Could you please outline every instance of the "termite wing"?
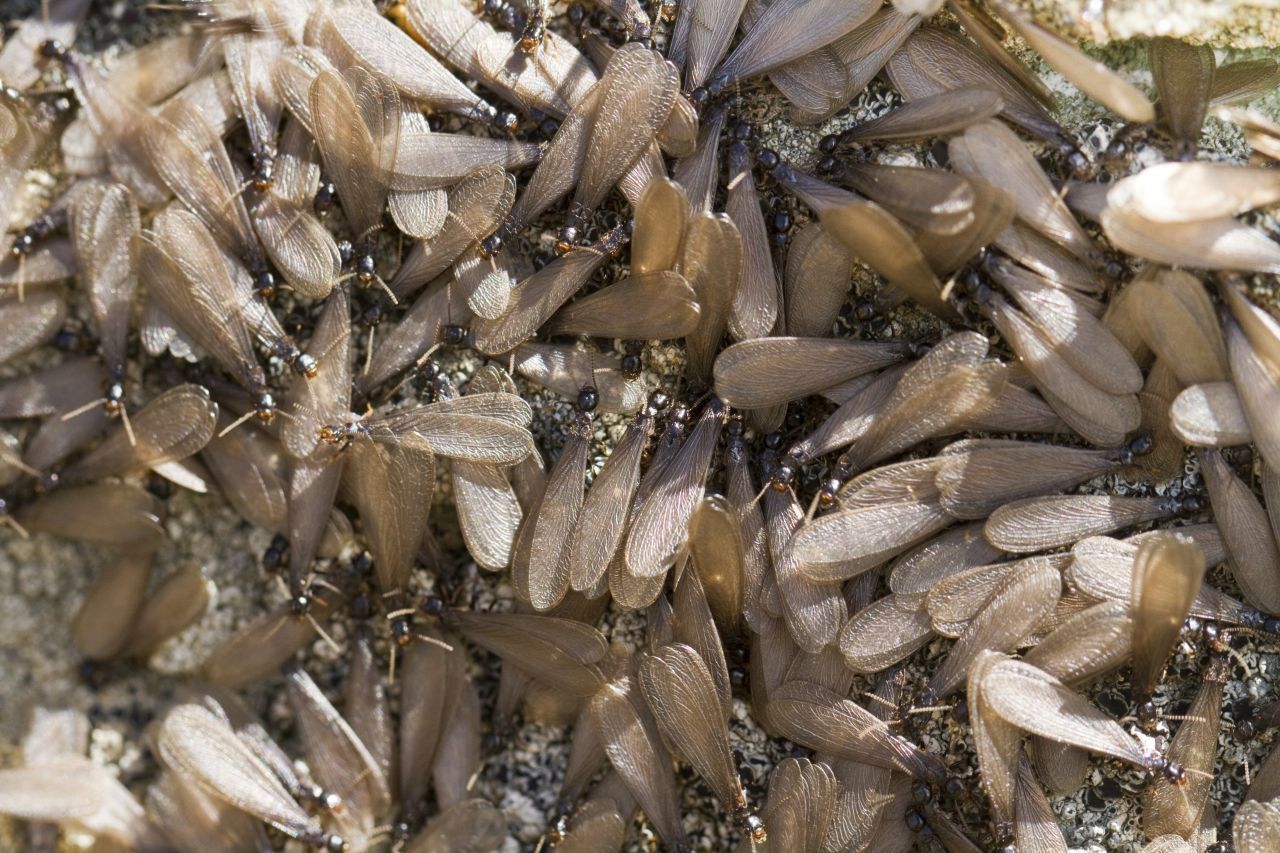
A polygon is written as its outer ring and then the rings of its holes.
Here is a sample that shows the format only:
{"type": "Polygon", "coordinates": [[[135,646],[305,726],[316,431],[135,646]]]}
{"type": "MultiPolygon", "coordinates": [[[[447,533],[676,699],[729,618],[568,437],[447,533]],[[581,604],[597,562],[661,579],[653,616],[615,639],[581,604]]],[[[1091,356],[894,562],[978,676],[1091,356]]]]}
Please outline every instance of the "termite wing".
{"type": "Polygon", "coordinates": [[[92,315],[108,376],[104,390],[104,404],[109,412],[119,411],[124,406],[126,347],[134,287],[136,282],[140,227],[138,208],[127,188],[117,184],[90,184],[77,194],[71,205],[69,226],[78,267],[88,283],[92,315]]]}
{"type": "Polygon", "coordinates": [[[1087,536],[1106,534],[1145,522],[1162,520],[1178,514],[1202,511],[1204,502],[1194,498],[1128,497],[1109,495],[1055,495],[1020,500],[1004,505],[991,514],[983,529],[983,535],[992,545],[1007,553],[1028,553],[1071,545],[1087,536]]]}
{"type": "Polygon", "coordinates": [[[299,840],[331,849],[343,849],[345,841],[324,831],[315,818],[307,814],[282,785],[271,768],[240,739],[228,723],[206,707],[199,704],[178,704],[167,712],[156,737],[159,756],[171,769],[189,779],[207,793],[249,813],[299,840]]]}
{"type": "Polygon", "coordinates": [[[512,235],[576,186],[569,224],[560,232],[560,243],[567,248],[575,244],[580,229],[611,188],[641,156],[672,109],[677,89],[676,71],[655,52],[632,43],[618,50],[610,60],[603,77],[575,104],[548,145],[539,164],[503,226],[482,245],[486,252],[496,251],[504,238],[512,235]]]}
{"type": "Polygon", "coordinates": [[[514,37],[498,30],[469,10],[463,0],[436,2],[429,0],[411,0],[406,6],[407,20],[414,33],[448,63],[471,78],[484,80],[487,86],[523,111],[539,110],[556,118],[564,117],[598,78],[594,70],[574,45],[554,32],[547,32],[535,53],[525,54],[514,37]]]}
{"type": "Polygon", "coordinates": [[[1147,538],[1138,546],[1133,565],[1133,689],[1135,700],[1142,704],[1152,695],[1168,657],[1179,637],[1185,620],[1200,589],[1205,570],[1205,558],[1197,544],[1172,532],[1163,532],[1147,538]]]}

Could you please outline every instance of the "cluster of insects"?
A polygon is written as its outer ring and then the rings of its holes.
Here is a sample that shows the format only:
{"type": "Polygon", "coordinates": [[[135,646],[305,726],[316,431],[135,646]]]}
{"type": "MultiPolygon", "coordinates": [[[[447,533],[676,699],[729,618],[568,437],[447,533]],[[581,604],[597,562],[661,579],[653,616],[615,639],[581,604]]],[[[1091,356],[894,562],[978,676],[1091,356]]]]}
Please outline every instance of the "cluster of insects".
{"type": "MultiPolygon", "coordinates": [[[[1147,45],[1154,97],[1001,0],[600,0],[568,6],[543,0],[187,0],[171,10],[172,31],[109,62],[72,46],[88,0],[50,0],[0,48],[0,198],[18,197],[32,169],[60,176],[57,197],[29,222],[5,214],[11,249],[0,265],[0,507],[10,536],[49,534],[97,545],[107,559],[71,623],[70,639],[87,662],[138,667],[209,608],[206,578],[193,566],[153,579],[166,508],[155,482],[220,493],[248,523],[277,534],[262,562],[281,573],[288,597],[222,642],[145,731],[155,774],[132,787],[86,757],[87,718],[71,708],[36,711],[17,766],[0,770],[0,812],[28,821],[32,848],[50,849],[61,830],[134,850],[263,850],[291,841],[329,850],[489,851],[511,848],[509,817],[477,792],[486,739],[519,717],[572,721],[572,746],[541,846],[567,851],[618,851],[644,833],[671,850],[689,850],[676,766],[689,767],[718,803],[740,851],[1067,850],[1052,800],[1081,790],[1095,758],[1140,773],[1143,851],[1280,850],[1280,751],[1256,769],[1242,804],[1216,801],[1213,784],[1225,685],[1241,665],[1238,637],[1280,638],[1280,324],[1259,287],[1280,270],[1280,247],[1255,211],[1280,203],[1280,126],[1243,105],[1280,87],[1275,61],[1217,62],[1213,50],[1162,37],[1147,45]],[[1007,46],[1016,36],[1120,125],[1107,150],[1088,155],[1055,117],[1053,93],[1007,46]],[[730,722],[742,717],[795,752],[745,784],[730,722]],[[834,127],[802,156],[768,147],[757,103],[766,90],[793,126],[834,127]],[[1186,713],[1162,722],[1155,698],[1175,647],[1203,674],[1186,713]],[[287,697],[297,736],[287,752],[239,693],[268,682],[287,697]],[[1240,128],[1253,152],[1250,165],[1199,159],[1200,135],[1209,115],[1240,128]],[[952,718],[975,762],[959,769],[913,731],[924,716],[952,718]],[[492,610],[453,600],[448,584],[464,561],[510,593],[492,610]],[[549,393],[574,409],[549,467],[536,440],[549,393]],[[306,651],[322,642],[339,648],[346,674],[335,693],[308,675],[306,651]],[[1117,716],[1083,692],[1117,670],[1128,673],[1127,707],[1117,716]],[[849,106],[872,85],[893,94],[893,109],[855,124],[849,106]],[[502,661],[496,695],[482,704],[470,647],[502,661]],[[623,611],[642,612],[643,638],[629,643],[598,628],[623,611]],[[446,481],[461,547],[441,545],[437,485],[446,481]],[[915,314],[927,335],[894,336],[885,317],[915,314]],[[597,445],[602,420],[622,421],[618,440],[597,445]],[[852,270],[874,274],[872,291],[851,293],[852,270]],[[680,356],[659,362],[646,347],[665,340],[680,356]]],[[[1274,703],[1236,726],[1248,738],[1280,723],[1274,703]]]]}

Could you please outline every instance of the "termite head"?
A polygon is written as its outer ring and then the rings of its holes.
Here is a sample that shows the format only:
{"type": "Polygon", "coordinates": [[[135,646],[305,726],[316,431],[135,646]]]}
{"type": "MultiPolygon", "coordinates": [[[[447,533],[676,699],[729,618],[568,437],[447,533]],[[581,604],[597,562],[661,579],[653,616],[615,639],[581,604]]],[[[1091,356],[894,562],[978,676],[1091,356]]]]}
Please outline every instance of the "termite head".
{"type": "Polygon", "coordinates": [[[493,123],[499,129],[505,132],[511,133],[517,129],[519,121],[518,117],[514,112],[507,110],[501,110],[496,113],[493,123]]]}
{"type": "Polygon", "coordinates": [[[270,300],[275,297],[277,290],[277,283],[274,275],[270,270],[262,269],[256,273],[254,285],[256,297],[264,301],[270,300]]]}
{"type": "Polygon", "coordinates": [[[800,460],[788,453],[779,459],[773,469],[770,481],[771,488],[777,492],[786,492],[794,483],[796,473],[800,465],[800,460]]]}
{"type": "Polygon", "coordinates": [[[283,534],[276,534],[263,554],[262,561],[264,570],[271,572],[277,571],[282,567],[285,553],[288,547],[288,540],[283,534]]]}
{"type": "Polygon", "coordinates": [[[1061,146],[1059,150],[1067,165],[1072,177],[1083,180],[1092,176],[1093,172],[1093,165],[1085,154],[1074,144],[1067,143],[1061,146]]]}
{"type": "Polygon", "coordinates": [[[315,195],[313,202],[313,207],[317,213],[325,213],[333,207],[336,195],[336,186],[326,178],[322,178],[315,195]]]}
{"type": "Polygon", "coordinates": [[[480,252],[483,257],[489,257],[497,253],[502,248],[503,238],[497,231],[481,241],[479,246],[480,252]]]}
{"type": "Polygon", "coordinates": [[[413,636],[412,624],[407,616],[400,616],[392,620],[391,625],[391,636],[396,645],[402,647],[406,647],[412,642],[413,636]]]}
{"type": "Polygon", "coordinates": [[[124,407],[124,399],[125,393],[123,384],[118,381],[109,381],[104,390],[104,399],[103,406],[106,413],[111,416],[116,416],[120,414],[124,407]]]}
{"type": "Polygon", "coordinates": [[[821,139],[817,147],[821,153],[829,155],[834,153],[840,144],[840,134],[828,134],[821,139]]]}
{"type": "Polygon", "coordinates": [[[581,412],[590,412],[595,410],[599,402],[599,392],[593,385],[586,385],[579,390],[576,401],[576,408],[581,412]]]}
{"type": "Polygon", "coordinates": [[[274,154],[268,151],[254,151],[251,156],[254,187],[261,192],[270,188],[274,182],[274,154]]]}
{"type": "Polygon", "coordinates": [[[294,370],[308,379],[314,379],[318,372],[318,362],[311,356],[304,353],[299,353],[293,363],[294,370]]]}
{"type": "Polygon", "coordinates": [[[1133,437],[1120,451],[1120,461],[1124,464],[1132,464],[1135,459],[1148,455],[1154,447],[1154,442],[1150,434],[1142,433],[1133,437]]]}
{"type": "Polygon", "coordinates": [[[757,815],[753,813],[748,813],[743,820],[743,826],[752,839],[753,844],[761,844],[766,842],[768,837],[766,827],[762,819],[757,815]]]}
{"type": "Polygon", "coordinates": [[[558,254],[565,254],[572,251],[579,235],[577,227],[566,225],[559,232],[555,248],[558,254]]]}
{"type": "Polygon", "coordinates": [[[1135,709],[1135,715],[1141,725],[1145,728],[1149,728],[1157,722],[1159,714],[1154,701],[1149,698],[1138,704],[1135,709]]]}
{"type": "Polygon", "coordinates": [[[355,261],[355,272],[357,280],[361,287],[370,287],[373,283],[376,276],[376,262],[372,255],[366,252],[357,257],[355,261]]]}
{"type": "Polygon", "coordinates": [[[628,353],[622,358],[620,368],[624,379],[632,380],[637,378],[641,375],[642,369],[642,362],[639,353],[628,353]]]}
{"type": "Polygon", "coordinates": [[[55,60],[64,63],[68,61],[70,53],[66,45],[56,39],[49,39],[42,42],[39,46],[39,54],[42,58],[55,60]]]}
{"type": "Polygon", "coordinates": [[[419,604],[419,609],[423,614],[433,617],[440,617],[447,609],[447,605],[443,599],[433,594],[430,594],[423,597],[419,604]]]}
{"type": "Polygon", "coordinates": [[[1166,780],[1175,785],[1182,786],[1186,781],[1186,773],[1184,768],[1180,765],[1162,757],[1157,759],[1152,766],[1152,770],[1160,773],[1166,780]]]}
{"type": "Polygon", "coordinates": [[[290,597],[289,608],[292,615],[296,617],[301,617],[305,616],[310,612],[311,606],[311,598],[306,592],[298,592],[290,597]]]}
{"type": "Polygon", "coordinates": [[[259,421],[265,425],[269,425],[273,422],[277,412],[277,408],[273,398],[269,392],[262,391],[254,401],[254,410],[259,421]]]}
{"type": "Polygon", "coordinates": [[[442,338],[444,343],[450,346],[461,346],[466,345],[469,335],[469,331],[464,325],[448,323],[442,327],[442,338]]]}

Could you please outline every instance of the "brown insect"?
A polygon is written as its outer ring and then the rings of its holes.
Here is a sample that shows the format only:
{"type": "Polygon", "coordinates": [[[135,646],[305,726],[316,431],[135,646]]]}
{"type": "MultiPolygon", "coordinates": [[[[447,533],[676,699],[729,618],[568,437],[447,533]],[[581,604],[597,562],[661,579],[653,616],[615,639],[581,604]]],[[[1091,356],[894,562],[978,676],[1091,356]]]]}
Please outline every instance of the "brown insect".
{"type": "Polygon", "coordinates": [[[576,186],[569,224],[560,231],[559,243],[566,248],[575,244],[579,229],[613,186],[641,156],[671,111],[677,88],[676,71],[655,52],[634,43],[618,50],[609,62],[603,77],[575,104],[549,144],[537,169],[502,227],[481,245],[488,254],[497,250],[505,238],[513,234],[576,186]]]}
{"type": "Polygon", "coordinates": [[[316,820],[304,811],[278,780],[272,769],[239,738],[225,720],[200,704],[179,704],[166,714],[157,736],[157,746],[161,758],[173,771],[188,777],[208,794],[239,808],[305,842],[333,850],[345,849],[343,838],[325,832],[316,820]]]}

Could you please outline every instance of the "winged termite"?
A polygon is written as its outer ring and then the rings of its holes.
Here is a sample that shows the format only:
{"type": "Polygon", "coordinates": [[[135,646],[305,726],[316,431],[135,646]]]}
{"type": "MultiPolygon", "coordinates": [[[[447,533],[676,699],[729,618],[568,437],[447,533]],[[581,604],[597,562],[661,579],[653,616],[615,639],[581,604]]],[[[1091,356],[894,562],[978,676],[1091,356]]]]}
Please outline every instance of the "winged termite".
{"type": "Polygon", "coordinates": [[[700,499],[721,429],[727,417],[727,408],[721,400],[713,397],[689,438],[663,470],[661,483],[655,481],[647,497],[637,503],[624,551],[628,572],[639,578],[661,577],[671,567],[687,539],[689,521],[700,499]]]}
{"type": "Polygon", "coordinates": [[[55,289],[42,289],[21,299],[16,296],[0,296],[0,334],[0,365],[50,340],[61,325],[66,315],[66,303],[62,293],[55,289]]]}
{"type": "Polygon", "coordinates": [[[277,132],[284,104],[274,91],[272,69],[283,47],[282,42],[271,36],[242,33],[228,33],[221,38],[221,48],[235,100],[245,124],[252,147],[251,157],[254,185],[260,190],[266,190],[273,183],[277,132]]]}
{"type": "Polygon", "coordinates": [[[496,354],[509,351],[533,335],[609,258],[620,250],[626,239],[623,229],[613,229],[602,241],[561,257],[519,282],[513,290],[506,311],[495,319],[480,319],[473,327],[476,347],[482,352],[496,354]]]}
{"type": "Polygon", "coordinates": [[[533,540],[529,568],[529,586],[530,600],[536,610],[545,611],[559,603],[569,589],[571,569],[571,535],[577,527],[578,517],[583,505],[587,459],[593,428],[593,412],[598,402],[598,392],[588,384],[580,390],[576,403],[577,415],[559,457],[549,473],[546,489],[538,512],[534,518],[533,540]]]}
{"type": "Polygon", "coordinates": [[[981,784],[990,801],[996,837],[1007,836],[1012,832],[1017,809],[1016,802],[1017,776],[1021,750],[1022,734],[992,711],[983,681],[995,666],[1008,658],[998,651],[981,650],[973,661],[968,671],[966,694],[975,750],[979,764],[981,784]]]}
{"type": "Polygon", "coordinates": [[[1173,533],[1162,533],[1145,540],[1138,548],[1133,565],[1133,690],[1136,702],[1145,703],[1153,693],[1165,663],[1181,632],[1183,624],[1200,589],[1205,567],[1204,555],[1196,544],[1173,533]]]}
{"type": "Polygon", "coordinates": [[[929,683],[922,703],[927,705],[947,696],[961,685],[979,653],[986,650],[1011,652],[1026,639],[1041,621],[1052,612],[1061,594],[1062,580],[1059,571],[1049,561],[1028,561],[1023,572],[1008,577],[995,588],[988,599],[966,627],[929,683]]]}
{"type": "Polygon", "coordinates": [[[785,308],[785,324],[787,331],[797,337],[828,337],[848,295],[853,260],[846,248],[817,223],[811,222],[796,230],[787,251],[783,277],[783,301],[785,308]]]}
{"type": "Polygon", "coordinates": [[[72,204],[70,229],[78,266],[88,282],[92,314],[108,375],[104,391],[107,411],[117,411],[123,406],[126,351],[133,288],[136,278],[139,225],[138,209],[127,189],[116,184],[92,184],[76,196],[72,204]]]}
{"type": "Polygon", "coordinates": [[[356,239],[356,278],[367,287],[376,278],[376,263],[372,255],[374,235],[380,229],[398,146],[401,121],[401,103],[397,91],[386,77],[358,66],[350,67],[342,76],[330,70],[322,70],[311,83],[308,95],[311,114],[311,127],[327,173],[334,182],[356,239]]]}
{"type": "Polygon", "coordinates": [[[1087,163],[1064,131],[1041,103],[1004,69],[978,52],[970,42],[958,33],[934,27],[921,27],[915,31],[889,60],[885,70],[894,87],[909,101],[958,90],[983,89],[995,92],[1002,101],[1001,114],[1014,124],[1067,152],[1074,167],[1085,167],[1087,163]]]}
{"type": "Polygon", "coordinates": [[[890,568],[888,582],[890,589],[909,598],[927,593],[934,585],[949,576],[973,567],[994,562],[1000,557],[1000,551],[989,544],[982,534],[981,522],[952,528],[944,532],[897,558],[890,568]]]}
{"type": "Polygon", "coordinates": [[[90,4],[84,0],[49,0],[41,4],[41,14],[15,21],[16,27],[0,49],[0,79],[6,87],[24,93],[40,80],[41,72],[37,59],[63,49],[63,45],[73,43],[90,4]]]}
{"type": "Polygon", "coordinates": [[[413,813],[419,809],[430,785],[430,770],[441,747],[441,740],[447,722],[455,710],[463,687],[466,654],[453,637],[449,643],[430,633],[437,642],[421,642],[412,644],[406,649],[401,674],[402,692],[412,713],[401,714],[398,732],[398,793],[402,811],[413,813]]]}
{"type": "Polygon", "coordinates": [[[1003,364],[982,360],[988,343],[979,336],[961,333],[946,338],[903,373],[878,415],[842,459],[855,469],[879,462],[927,439],[957,431],[968,424],[975,413],[983,411],[995,401],[1007,383],[1007,370],[1003,364]]]}
{"type": "MultiPolygon", "coordinates": [[[[514,540],[522,515],[522,510],[506,473],[496,466],[453,459],[450,464],[459,521],[467,548],[482,568],[498,571],[509,563],[514,540]]],[[[502,389],[501,383],[490,381],[490,374],[477,374],[470,386],[471,393],[493,393],[502,389]]],[[[435,382],[438,399],[451,399],[458,394],[445,377],[439,376],[435,382]]]]}
{"type": "Polygon", "coordinates": [[[800,172],[778,161],[776,153],[769,152],[770,156],[761,155],[762,164],[772,165],[771,175],[815,211],[825,230],[848,249],[855,259],[865,263],[888,280],[891,284],[929,310],[942,316],[954,316],[954,310],[940,299],[941,284],[928,266],[917,244],[897,219],[874,203],[800,172]]]}
{"type": "Polygon", "coordinates": [[[1197,146],[1212,90],[1216,61],[1212,50],[1207,45],[1193,45],[1180,39],[1161,36],[1150,41],[1148,57],[1158,96],[1159,115],[1162,123],[1174,137],[1178,159],[1192,159],[1197,146]]]}
{"type": "Polygon", "coordinates": [[[666,741],[674,746],[677,753],[690,763],[757,843],[766,839],[764,824],[751,813],[729,749],[728,735],[712,678],[702,659],[695,650],[684,644],[673,644],[642,658],[639,675],[643,694],[666,741]]]}
{"type": "Polygon", "coordinates": [[[984,58],[998,65],[1028,94],[1052,111],[1055,107],[1054,97],[1048,85],[1028,67],[1027,63],[1005,47],[1005,41],[1009,34],[1003,23],[984,7],[965,0],[953,0],[947,4],[947,8],[956,18],[964,30],[977,44],[984,58]]]}
{"type": "Polygon", "coordinates": [[[150,553],[123,555],[107,566],[95,577],[71,625],[71,639],[80,653],[89,660],[108,660],[118,655],[127,645],[135,624],[135,618],[141,610],[152,572],[154,555],[150,553]]]}
{"type": "Polygon", "coordinates": [[[481,709],[475,686],[467,678],[460,690],[459,698],[442,734],[442,744],[432,768],[432,784],[439,807],[444,810],[469,798],[474,792],[477,776],[482,764],[481,709]]]}
{"type": "Polygon", "coordinates": [[[495,228],[509,209],[515,195],[515,181],[499,167],[489,166],[475,169],[449,190],[447,215],[441,231],[431,239],[415,243],[389,286],[397,298],[403,298],[447,269],[470,247],[495,228]]]}
{"type": "Polygon", "coordinates": [[[348,839],[372,837],[377,821],[390,811],[392,801],[387,779],[383,777],[375,760],[348,723],[337,711],[307,673],[296,665],[286,673],[286,688],[298,723],[310,769],[320,786],[342,798],[343,808],[338,821],[348,839]]]}
{"type": "Polygon", "coordinates": [[[1116,469],[1141,453],[1145,443],[1138,441],[1119,451],[1087,450],[1024,442],[999,440],[965,440],[949,445],[942,455],[936,481],[942,505],[951,515],[966,519],[984,518],[1001,506],[1014,500],[1057,492],[1116,469]]]}
{"type": "Polygon", "coordinates": [[[503,813],[487,801],[479,799],[469,799],[444,810],[430,820],[420,833],[408,841],[404,848],[409,853],[427,853],[442,849],[472,849],[479,850],[500,848],[506,836],[506,825],[503,813]]]}
{"type": "Polygon", "coordinates": [[[599,411],[632,414],[637,412],[645,405],[646,391],[641,383],[628,380],[621,369],[620,360],[575,348],[553,344],[525,343],[518,346],[513,352],[515,370],[525,378],[565,397],[574,397],[585,382],[592,381],[600,396],[599,411]]]}
{"type": "Polygon", "coordinates": [[[642,412],[636,415],[596,476],[576,515],[576,523],[567,544],[570,587],[577,591],[588,591],[600,581],[627,533],[628,518],[639,479],[642,456],[658,414],[668,403],[665,395],[655,394],[642,412]]]}
{"type": "Polygon", "coordinates": [[[837,180],[872,199],[907,224],[930,234],[952,235],[973,224],[976,194],[971,184],[964,178],[937,170],[916,167],[859,163],[841,165],[836,171],[837,180]]]}
{"type": "Polygon", "coordinates": [[[740,628],[746,583],[741,523],[735,508],[722,496],[712,495],[703,499],[695,509],[690,520],[689,546],[697,576],[705,590],[707,601],[717,625],[728,634],[736,634],[740,628]]]}
{"type": "Polygon", "coordinates": [[[236,689],[259,683],[274,674],[300,650],[316,639],[321,622],[329,618],[339,597],[321,589],[312,596],[312,605],[307,616],[299,616],[290,604],[265,613],[245,625],[217,646],[201,665],[201,674],[211,683],[231,689],[236,689]]]}
{"type": "Polygon", "coordinates": [[[1158,773],[1179,784],[1185,777],[1181,767],[1147,751],[1118,724],[1086,699],[1043,671],[1022,661],[1006,660],[997,663],[986,672],[982,680],[982,689],[993,712],[1008,724],[1029,733],[1118,759],[1153,774],[1158,773]]]}
{"type": "Polygon", "coordinates": [[[712,95],[734,84],[782,66],[851,32],[866,21],[878,8],[875,4],[867,3],[844,4],[820,0],[820,2],[782,2],[772,4],[752,22],[749,29],[723,62],[716,67],[707,87],[712,95]]]}
{"type": "MultiPolygon", "coordinates": [[[[770,775],[768,800],[764,809],[771,835],[763,849],[771,850],[822,850],[837,806],[837,796],[840,790],[836,775],[826,763],[788,757],[778,764],[770,775]]],[[[745,839],[735,850],[741,851],[755,848],[755,839],[745,839]]]]}
{"type": "Polygon", "coordinates": [[[341,261],[337,245],[329,232],[310,209],[319,178],[319,169],[314,143],[299,120],[291,118],[285,122],[273,168],[273,182],[269,191],[262,193],[252,212],[254,228],[268,257],[281,273],[289,288],[306,297],[319,298],[326,296],[340,277],[341,261]]]}
{"type": "Polygon", "coordinates": [[[537,109],[556,117],[564,116],[597,78],[594,70],[574,45],[553,31],[546,31],[537,50],[531,54],[523,52],[517,39],[507,33],[495,29],[486,21],[472,13],[463,0],[436,3],[423,0],[413,0],[405,5],[409,29],[446,62],[473,79],[483,80],[487,87],[511,103],[525,110],[537,109]]]}
{"type": "Polygon", "coordinates": [[[471,315],[462,292],[453,288],[450,280],[438,280],[416,298],[409,310],[373,350],[360,371],[354,377],[354,392],[357,398],[369,399],[385,383],[397,374],[409,367],[425,368],[430,363],[429,358],[437,344],[450,336],[456,322],[468,320],[471,315]]]}
{"type": "Polygon", "coordinates": [[[714,370],[716,391],[730,405],[742,408],[761,408],[814,394],[900,361],[908,353],[902,345],[895,343],[876,343],[839,339],[774,337],[744,341],[728,347],[717,356],[714,370]]]}
{"type": "Polygon", "coordinates": [[[552,317],[546,328],[547,334],[568,334],[595,337],[646,340],[657,339],[666,340],[688,336],[698,327],[701,313],[695,292],[678,272],[661,271],[644,275],[632,276],[568,304],[552,317]]]}
{"type": "Polygon", "coordinates": [[[1030,16],[1010,4],[1001,2],[997,4],[1000,15],[1052,66],[1084,93],[1129,121],[1147,124],[1155,119],[1155,110],[1150,101],[1142,91],[1100,62],[1089,57],[1069,42],[1037,24],[1030,16]]]}
{"type": "Polygon", "coordinates": [[[1020,140],[1009,129],[994,121],[988,120],[970,125],[963,134],[953,138],[947,148],[952,166],[964,173],[982,177],[1011,192],[1020,218],[1045,236],[1057,242],[1082,259],[1089,257],[1097,251],[1083,229],[1071,215],[1043,171],[1020,140]]]}
{"type": "Polygon", "coordinates": [[[1026,558],[1011,562],[999,562],[970,568],[944,578],[930,589],[923,599],[934,630],[947,636],[958,636],[968,628],[1000,586],[1023,574],[1043,574],[1046,567],[1059,572],[1071,561],[1069,555],[1049,555],[1026,558]]]}
{"type": "Polygon", "coordinates": [[[1202,449],[1198,453],[1201,470],[1214,512],[1229,554],[1232,573],[1248,602],[1267,612],[1274,612],[1280,608],[1280,589],[1276,588],[1272,571],[1268,568],[1280,559],[1265,513],[1248,485],[1234,474],[1219,451],[1202,449]]]}
{"type": "Polygon", "coordinates": [[[685,91],[692,91],[706,83],[713,69],[725,55],[743,12],[746,0],[730,0],[724,2],[703,1],[680,4],[668,45],[667,58],[683,71],[685,91]]]}
{"type": "Polygon", "coordinates": [[[176,208],[171,208],[156,221],[163,231],[144,233],[139,259],[140,277],[148,293],[169,316],[181,324],[182,330],[232,374],[252,396],[259,419],[268,424],[275,416],[275,403],[267,389],[265,373],[256,358],[244,314],[247,310],[227,268],[208,234],[193,215],[176,208]]]}
{"type": "Polygon", "coordinates": [[[729,114],[725,105],[716,105],[706,111],[702,119],[694,150],[674,165],[672,179],[686,190],[690,204],[690,216],[710,212],[713,205],[719,174],[720,139],[729,114]]]}
{"type": "Polygon", "coordinates": [[[192,783],[185,781],[176,773],[166,769],[148,789],[145,804],[148,814],[178,849],[185,851],[205,849],[209,846],[222,844],[233,847],[248,847],[266,842],[262,825],[247,814],[205,794],[192,783]]]}
{"type": "Polygon", "coordinates": [[[575,243],[580,229],[608,192],[644,152],[672,108],[677,88],[676,71],[655,52],[633,43],[618,50],[610,60],[602,79],[575,105],[544,152],[542,160],[503,226],[481,245],[488,252],[496,251],[504,238],[509,237],[576,186],[569,224],[560,231],[559,244],[567,248],[575,243]]]}
{"type": "Polygon", "coordinates": [[[1143,831],[1150,837],[1168,834],[1190,837],[1198,826],[1211,792],[1223,693],[1229,674],[1226,655],[1217,655],[1211,659],[1201,685],[1167,751],[1167,760],[1178,763],[1187,772],[1185,784],[1175,784],[1163,778],[1155,779],[1143,794],[1143,831]]]}
{"type": "MultiPolygon", "coordinates": [[[[838,581],[827,578],[815,579],[810,577],[794,543],[799,533],[807,528],[802,525],[804,513],[794,495],[772,489],[765,492],[765,519],[769,552],[774,570],[773,579],[776,586],[777,609],[786,619],[787,626],[796,643],[806,652],[816,653],[835,640],[849,613],[838,581]]],[[[766,476],[772,473],[767,468],[762,473],[766,476]]]]}
{"type": "Polygon", "coordinates": [[[188,384],[175,387],[155,398],[132,418],[131,431],[126,431],[122,425],[94,450],[63,472],[61,481],[74,485],[153,467],[191,456],[205,446],[212,436],[217,417],[217,408],[204,388],[188,384]]]}
{"type": "Polygon", "coordinates": [[[1152,278],[1144,278],[1133,283],[1134,299],[1140,299],[1144,310],[1132,312],[1132,319],[1146,344],[1174,371],[1183,386],[1225,380],[1228,376],[1227,353],[1218,321],[1207,293],[1198,279],[1184,272],[1172,270],[1161,270],[1152,278]]]}
{"type": "Polygon", "coordinates": [[[210,585],[202,569],[196,564],[187,564],[174,571],[161,582],[147,599],[139,612],[128,643],[122,651],[122,656],[136,658],[144,661],[165,643],[198,621],[205,614],[210,602],[210,585]]]}
{"type": "Polygon", "coordinates": [[[227,723],[205,707],[194,704],[179,704],[167,713],[157,735],[157,745],[160,756],[170,768],[190,779],[207,793],[249,813],[295,838],[330,850],[341,850],[346,846],[343,839],[325,832],[317,821],[303,810],[278,781],[271,769],[238,738],[227,723]]]}
{"type": "Polygon", "coordinates": [[[856,703],[817,685],[804,682],[789,682],[775,690],[770,701],[770,718],[782,735],[796,742],[841,758],[901,772],[920,780],[941,785],[946,777],[945,769],[937,758],[924,752],[901,736],[894,734],[884,722],[856,703]]]}
{"type": "MultiPolygon", "coordinates": [[[[834,582],[869,571],[947,527],[953,519],[938,502],[938,493],[926,484],[920,494],[907,497],[864,500],[847,492],[840,499],[840,508],[802,527],[791,542],[789,552],[797,562],[804,576],[814,582],[834,582]]],[[[917,490],[916,471],[906,468],[901,480],[908,490],[917,490]]],[[[876,470],[892,479],[896,465],[876,470]]],[[[925,480],[931,478],[938,465],[932,464],[924,473],[925,480]]],[[[858,488],[856,480],[845,489],[858,488]]]]}
{"type": "Polygon", "coordinates": [[[744,251],[741,234],[728,216],[702,213],[692,216],[687,226],[680,266],[681,272],[695,293],[700,310],[695,328],[686,336],[686,371],[693,382],[705,385],[709,383],[716,354],[730,316],[733,301],[741,281],[744,251]]]}
{"type": "MultiPolygon", "coordinates": [[[[877,10],[863,23],[829,44],[769,72],[770,82],[791,102],[791,119],[802,124],[815,124],[826,120],[846,106],[863,91],[905,39],[920,24],[920,18],[886,6],[877,10]]],[[[752,0],[745,9],[744,20],[756,18],[755,12],[763,12],[764,3],[752,0]]]]}
{"type": "Polygon", "coordinates": [[[308,23],[308,36],[341,71],[361,67],[383,77],[408,100],[493,124],[508,131],[515,127],[515,117],[508,113],[500,113],[448,71],[434,56],[423,51],[408,34],[371,9],[354,5],[345,7],[317,9],[308,23]]]}
{"type": "Polygon", "coordinates": [[[1204,504],[1196,498],[1126,497],[1107,495],[1056,495],[1020,500],[1003,506],[991,514],[983,531],[984,538],[1007,553],[1028,553],[1068,546],[1088,536],[1103,534],[1149,521],[1156,521],[1189,512],[1199,512],[1204,504]]]}
{"type": "Polygon", "coordinates": [[[591,724],[596,727],[609,760],[663,840],[674,849],[686,849],[680,818],[680,808],[670,758],[662,742],[655,723],[640,694],[639,685],[625,677],[605,684],[590,702],[591,724]]]}
{"type": "Polygon", "coordinates": [[[101,483],[90,485],[57,489],[14,511],[14,519],[26,530],[34,533],[43,532],[67,538],[139,551],[154,550],[164,538],[165,533],[161,523],[164,513],[163,504],[155,497],[139,488],[121,483],[101,483]]]}

